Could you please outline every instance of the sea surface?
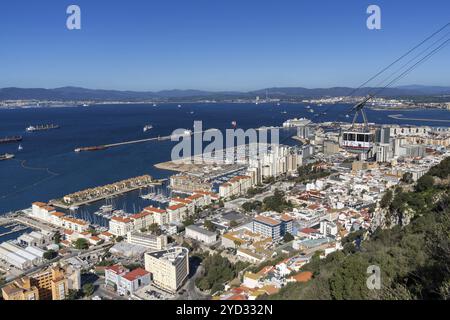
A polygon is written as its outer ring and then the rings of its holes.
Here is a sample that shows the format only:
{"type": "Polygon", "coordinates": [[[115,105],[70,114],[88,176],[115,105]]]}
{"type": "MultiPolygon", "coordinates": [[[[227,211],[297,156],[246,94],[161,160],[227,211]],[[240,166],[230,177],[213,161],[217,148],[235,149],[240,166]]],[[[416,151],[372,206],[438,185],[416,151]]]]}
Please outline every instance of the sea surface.
{"type": "MultiPolygon", "coordinates": [[[[180,128],[191,129],[195,120],[203,120],[203,129],[214,128],[224,130],[232,127],[232,121],[236,121],[238,127],[244,129],[265,126],[279,126],[288,119],[296,117],[307,117],[315,122],[330,121],[352,121],[344,116],[349,109],[350,105],[312,106],[314,113],[310,113],[305,104],[236,104],[213,103],[209,104],[194,104],[161,104],[157,106],[140,104],[114,105],[104,105],[84,107],[34,108],[0,110],[0,136],[23,135],[22,151],[17,150],[18,144],[0,145],[0,153],[15,153],[16,159],[0,162],[0,214],[30,207],[32,202],[37,201],[45,202],[83,189],[103,185],[147,173],[156,178],[165,178],[174,173],[154,168],[154,164],[170,160],[171,149],[177,142],[165,141],[155,141],[117,147],[101,151],[74,153],[75,147],[99,145],[131,140],[170,135],[173,130],[180,128]],[[28,133],[24,131],[27,126],[52,123],[60,125],[60,129],[28,133]],[[144,134],[143,127],[147,124],[153,124],[153,129],[144,134]]],[[[367,110],[369,122],[440,126],[450,126],[450,112],[446,110],[382,110],[367,110]],[[412,118],[449,120],[449,122],[441,122],[393,119],[388,115],[399,115],[412,118]]],[[[128,197],[115,207],[131,212],[136,212],[149,203],[142,200],[132,201],[128,197]]],[[[281,137],[290,135],[294,132],[283,132],[281,137]]],[[[295,140],[287,139],[286,143],[295,144],[295,140]]]]}

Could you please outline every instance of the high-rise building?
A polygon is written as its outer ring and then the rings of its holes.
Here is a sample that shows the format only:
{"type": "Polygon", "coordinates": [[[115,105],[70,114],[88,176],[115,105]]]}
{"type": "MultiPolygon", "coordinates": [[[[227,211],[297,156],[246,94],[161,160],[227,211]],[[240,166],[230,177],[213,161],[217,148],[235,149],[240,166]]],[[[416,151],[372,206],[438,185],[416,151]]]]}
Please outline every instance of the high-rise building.
{"type": "Polygon", "coordinates": [[[14,281],[14,282],[7,285],[2,288],[2,295],[4,300],[39,300],[39,293],[38,288],[31,283],[31,279],[28,277],[24,277],[14,281]]]}
{"type": "Polygon", "coordinates": [[[63,266],[55,265],[33,275],[19,279],[10,284],[9,284],[2,289],[3,296],[5,300],[64,300],[68,293],[69,289],[80,290],[81,288],[81,274],[79,269],[69,265],[63,266]]]}
{"type": "Polygon", "coordinates": [[[188,276],[189,272],[189,249],[182,247],[174,247],[166,250],[145,253],[145,270],[151,273],[154,285],[162,289],[171,293],[175,293],[184,283],[188,276]]]}

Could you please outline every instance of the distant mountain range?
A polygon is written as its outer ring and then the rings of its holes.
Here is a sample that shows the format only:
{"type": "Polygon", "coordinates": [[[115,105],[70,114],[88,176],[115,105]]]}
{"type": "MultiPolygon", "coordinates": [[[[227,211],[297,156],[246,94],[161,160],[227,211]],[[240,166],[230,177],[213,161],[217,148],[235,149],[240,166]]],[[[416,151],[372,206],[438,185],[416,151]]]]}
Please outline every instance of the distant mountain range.
{"type": "MultiPolygon", "coordinates": [[[[353,89],[348,87],[316,88],[312,89],[300,87],[276,87],[246,92],[228,91],[219,92],[196,90],[167,90],[155,92],[148,91],[144,92],[136,91],[103,90],[99,89],[89,89],[77,87],[64,87],[52,89],[36,88],[22,88],[11,87],[0,89],[0,100],[25,100],[29,99],[44,100],[80,101],[85,100],[108,101],[129,101],[152,100],[200,99],[212,99],[253,98],[257,96],[264,98],[267,93],[270,98],[279,98],[283,99],[296,98],[310,98],[344,96],[349,94],[353,89]]],[[[381,96],[388,97],[427,96],[446,95],[450,95],[450,87],[411,85],[406,86],[401,86],[384,90],[381,96]]],[[[365,95],[371,92],[376,92],[378,88],[368,87],[358,89],[357,95],[365,95]]]]}

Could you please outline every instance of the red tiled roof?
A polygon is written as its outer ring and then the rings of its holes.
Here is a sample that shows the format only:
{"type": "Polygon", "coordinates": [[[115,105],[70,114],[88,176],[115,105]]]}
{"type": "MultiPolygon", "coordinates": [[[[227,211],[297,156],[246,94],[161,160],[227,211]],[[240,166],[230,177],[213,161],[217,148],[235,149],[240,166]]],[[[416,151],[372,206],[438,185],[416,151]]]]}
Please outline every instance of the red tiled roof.
{"type": "Polygon", "coordinates": [[[288,222],[286,221],[292,221],[293,219],[292,217],[286,214],[284,214],[281,216],[281,220],[284,221],[288,222]]]}
{"type": "Polygon", "coordinates": [[[192,201],[188,198],[185,199],[181,198],[172,198],[171,201],[173,202],[177,202],[186,204],[190,204],[192,201]]]}
{"type": "Polygon", "coordinates": [[[150,206],[145,208],[144,207],[144,211],[146,211],[152,213],[163,213],[166,211],[164,210],[150,206]]]}
{"type": "Polygon", "coordinates": [[[260,222],[274,226],[275,226],[281,223],[280,222],[276,220],[269,217],[261,216],[257,216],[253,219],[255,220],[259,222],[260,222]]]}
{"type": "Polygon", "coordinates": [[[43,207],[47,206],[47,204],[42,202],[35,202],[31,204],[39,207],[43,207]]]}
{"type": "Polygon", "coordinates": [[[183,204],[176,204],[178,205],[173,205],[168,207],[167,209],[170,210],[175,210],[185,207],[185,205],[183,204]]]}
{"type": "Polygon", "coordinates": [[[133,281],[150,273],[141,268],[138,268],[124,275],[123,278],[124,278],[130,281],[133,281]]]}
{"type": "Polygon", "coordinates": [[[121,265],[112,265],[114,266],[109,266],[104,269],[106,270],[110,270],[117,274],[120,274],[128,271],[129,270],[125,268],[121,265]]]}
{"type": "Polygon", "coordinates": [[[300,232],[305,233],[318,233],[319,231],[319,230],[311,228],[304,228],[300,230],[300,232]]]}
{"type": "Polygon", "coordinates": [[[129,218],[126,218],[118,216],[115,216],[111,218],[111,220],[124,223],[129,223],[133,221],[129,218]]]}
{"type": "Polygon", "coordinates": [[[150,213],[148,212],[143,211],[143,212],[131,215],[130,218],[133,219],[141,219],[145,217],[150,215],[150,213]]]}

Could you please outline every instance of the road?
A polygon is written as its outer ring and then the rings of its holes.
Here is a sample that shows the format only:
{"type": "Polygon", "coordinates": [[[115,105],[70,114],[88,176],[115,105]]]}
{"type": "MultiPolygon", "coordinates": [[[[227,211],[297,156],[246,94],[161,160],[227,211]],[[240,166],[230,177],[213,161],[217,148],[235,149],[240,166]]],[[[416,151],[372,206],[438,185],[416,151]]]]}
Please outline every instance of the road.
{"type": "Polygon", "coordinates": [[[202,293],[200,291],[195,285],[195,283],[196,279],[202,276],[204,272],[204,270],[203,266],[199,265],[196,268],[194,275],[190,278],[183,288],[185,291],[185,293],[177,298],[179,300],[206,300],[210,299],[210,296],[202,293]]]}

